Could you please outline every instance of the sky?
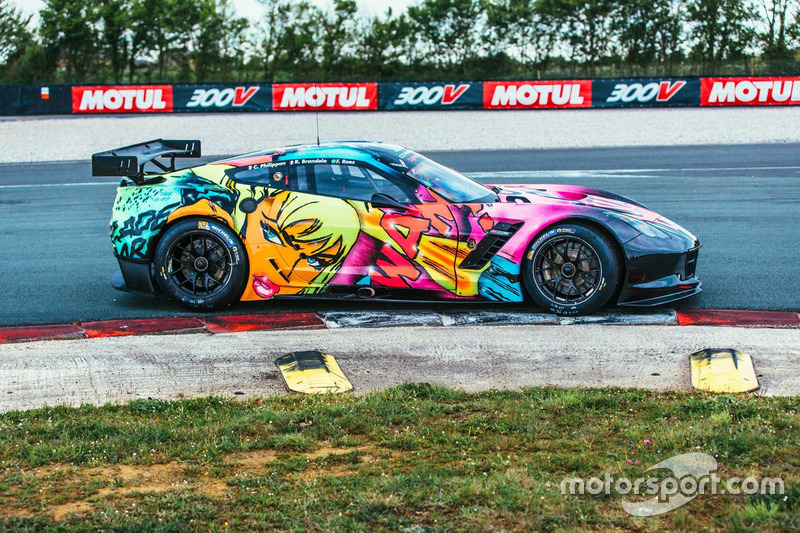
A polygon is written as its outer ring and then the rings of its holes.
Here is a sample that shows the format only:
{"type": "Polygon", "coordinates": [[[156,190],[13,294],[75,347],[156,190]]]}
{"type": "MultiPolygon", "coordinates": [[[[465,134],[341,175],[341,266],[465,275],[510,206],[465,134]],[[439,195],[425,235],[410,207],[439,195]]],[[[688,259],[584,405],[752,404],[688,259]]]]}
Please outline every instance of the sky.
{"type": "MultiPolygon", "coordinates": [[[[388,7],[392,7],[395,13],[404,11],[406,7],[416,2],[416,0],[357,0],[360,13],[371,16],[383,14],[388,7]]],[[[264,10],[257,0],[231,0],[235,6],[240,15],[254,20],[259,18],[264,10]]],[[[14,4],[27,15],[36,15],[44,4],[44,0],[12,0],[11,4],[14,4]]],[[[312,0],[312,2],[323,8],[332,6],[332,0],[312,0]]]]}

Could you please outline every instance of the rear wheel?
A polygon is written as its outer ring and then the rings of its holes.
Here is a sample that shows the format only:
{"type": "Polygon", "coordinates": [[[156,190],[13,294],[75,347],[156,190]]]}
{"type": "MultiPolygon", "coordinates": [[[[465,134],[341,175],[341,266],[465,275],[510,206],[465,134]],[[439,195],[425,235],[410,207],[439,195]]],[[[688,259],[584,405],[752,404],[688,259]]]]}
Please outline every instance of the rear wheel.
{"type": "Polygon", "coordinates": [[[157,283],[168,296],[183,306],[193,310],[213,310],[229,305],[239,299],[243,290],[248,270],[245,251],[236,235],[224,225],[209,219],[188,219],[174,225],[165,232],[157,247],[154,260],[157,283]]]}
{"type": "Polygon", "coordinates": [[[615,293],[620,279],[620,264],[614,249],[614,243],[604,234],[579,224],[562,224],[549,229],[537,238],[529,248],[523,274],[526,288],[531,297],[543,308],[560,315],[578,315],[592,313],[606,304],[615,293]]]}

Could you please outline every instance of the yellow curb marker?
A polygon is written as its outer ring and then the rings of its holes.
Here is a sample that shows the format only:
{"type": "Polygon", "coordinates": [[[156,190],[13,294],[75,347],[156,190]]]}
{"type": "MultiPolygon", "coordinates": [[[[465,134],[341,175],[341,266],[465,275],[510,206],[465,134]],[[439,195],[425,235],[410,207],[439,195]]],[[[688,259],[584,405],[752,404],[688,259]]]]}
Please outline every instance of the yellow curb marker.
{"type": "Polygon", "coordinates": [[[285,380],[289,390],[303,394],[326,393],[336,393],[347,392],[353,389],[352,385],[343,373],[333,356],[316,351],[305,351],[291,353],[280,357],[275,361],[285,380]]]}
{"type": "Polygon", "coordinates": [[[759,388],[751,356],[732,349],[713,349],[709,348],[695,353],[691,355],[692,384],[696,389],[719,393],[738,393],[754,391],[759,388]]]}

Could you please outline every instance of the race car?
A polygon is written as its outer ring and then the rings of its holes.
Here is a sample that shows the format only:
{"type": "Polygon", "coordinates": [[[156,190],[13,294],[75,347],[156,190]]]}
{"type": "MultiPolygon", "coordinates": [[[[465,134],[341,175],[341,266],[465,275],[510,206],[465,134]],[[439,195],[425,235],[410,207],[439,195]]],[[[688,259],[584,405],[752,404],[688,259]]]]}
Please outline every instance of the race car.
{"type": "Polygon", "coordinates": [[[110,224],[110,236],[121,271],[112,276],[112,285],[119,290],[151,294],[163,293],[190,310],[214,310],[242,301],[290,297],[507,302],[533,301],[547,311],[561,315],[588,314],[606,305],[635,306],[660,305],[700,293],[702,286],[695,273],[700,243],[689,231],[638,203],[618,195],[586,187],[562,185],[483,185],[412,150],[380,142],[340,142],[293,146],[262,151],[176,170],[176,158],[200,157],[200,141],[156,140],[93,155],[93,175],[122,176],[110,224]]]}

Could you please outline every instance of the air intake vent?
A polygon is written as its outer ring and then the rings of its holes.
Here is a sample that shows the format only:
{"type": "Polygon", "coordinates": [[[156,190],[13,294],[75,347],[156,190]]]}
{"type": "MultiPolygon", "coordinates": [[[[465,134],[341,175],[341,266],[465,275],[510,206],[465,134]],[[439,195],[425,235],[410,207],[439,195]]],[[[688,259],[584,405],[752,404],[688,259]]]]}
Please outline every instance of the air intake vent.
{"type": "Polygon", "coordinates": [[[687,251],[684,272],[684,280],[690,279],[695,275],[699,248],[695,248],[687,251]]]}
{"type": "Polygon", "coordinates": [[[478,270],[484,267],[499,251],[518,230],[522,227],[522,223],[513,223],[501,222],[496,224],[476,246],[464,259],[459,266],[463,269],[471,269],[478,270]]]}

